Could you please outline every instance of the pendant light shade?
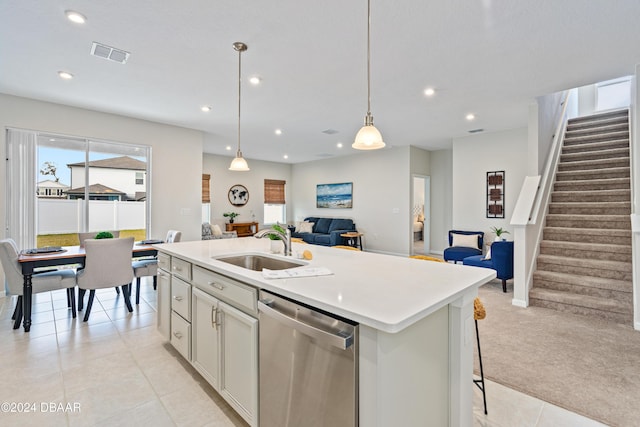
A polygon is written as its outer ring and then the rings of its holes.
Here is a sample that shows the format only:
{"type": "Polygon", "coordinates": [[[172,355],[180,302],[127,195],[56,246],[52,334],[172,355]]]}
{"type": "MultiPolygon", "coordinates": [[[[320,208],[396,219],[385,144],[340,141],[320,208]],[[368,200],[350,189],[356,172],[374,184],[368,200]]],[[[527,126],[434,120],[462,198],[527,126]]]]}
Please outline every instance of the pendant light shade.
{"type": "Polygon", "coordinates": [[[364,125],[357,134],[354,142],[351,148],[362,150],[370,150],[379,149],[385,147],[381,134],[373,124],[373,117],[371,113],[370,102],[371,98],[370,81],[370,39],[371,11],[370,0],[368,1],[367,41],[367,112],[364,125]]]}
{"type": "Polygon", "coordinates": [[[236,157],[232,161],[228,170],[235,171],[250,171],[247,161],[243,158],[240,146],[241,134],[240,130],[241,116],[241,56],[242,52],[247,50],[247,45],[241,42],[235,42],[233,45],[234,49],[238,52],[238,140],[236,157]]]}

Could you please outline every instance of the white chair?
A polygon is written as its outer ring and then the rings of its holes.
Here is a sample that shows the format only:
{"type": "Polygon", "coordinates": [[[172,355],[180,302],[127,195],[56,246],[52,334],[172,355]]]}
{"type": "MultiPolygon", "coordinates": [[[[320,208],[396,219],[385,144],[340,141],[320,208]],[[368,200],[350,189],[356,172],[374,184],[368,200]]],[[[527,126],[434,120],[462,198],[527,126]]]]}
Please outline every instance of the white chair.
{"type": "Polygon", "coordinates": [[[134,237],[126,238],[100,239],[88,239],[84,242],[86,251],[85,268],[77,273],[77,283],[79,290],[78,311],[83,309],[83,298],[86,290],[90,290],[89,298],[83,321],[88,321],[94,298],[96,289],[121,286],[125,303],[129,312],[133,311],[129,297],[128,289],[133,279],[133,270],[131,264],[134,237]]]}
{"type": "MultiPolygon", "coordinates": [[[[11,319],[15,320],[13,329],[18,329],[23,315],[23,291],[24,277],[20,266],[18,260],[19,253],[15,242],[11,239],[0,240],[0,260],[5,276],[9,294],[18,295],[16,308],[11,319]]],[[[32,276],[32,294],[67,288],[68,300],[70,303],[73,318],[76,318],[76,311],[75,298],[76,274],[74,270],[70,269],[37,273],[32,276]]]]}
{"type": "MultiPolygon", "coordinates": [[[[78,233],[78,238],[80,247],[83,248],[85,240],[90,239],[94,239],[97,235],[100,232],[82,232],[78,233]]],[[[120,231],[118,230],[111,230],[109,231],[113,236],[113,238],[119,238],[119,235],[120,231]]]]}
{"type": "MultiPolygon", "coordinates": [[[[141,277],[153,276],[153,285],[154,291],[157,287],[157,274],[158,262],[156,257],[148,259],[136,260],[132,264],[136,281],[136,304],[139,304],[140,298],[141,277]]],[[[164,243],[176,243],[180,241],[181,237],[181,231],[173,230],[169,230],[164,243]]]]}

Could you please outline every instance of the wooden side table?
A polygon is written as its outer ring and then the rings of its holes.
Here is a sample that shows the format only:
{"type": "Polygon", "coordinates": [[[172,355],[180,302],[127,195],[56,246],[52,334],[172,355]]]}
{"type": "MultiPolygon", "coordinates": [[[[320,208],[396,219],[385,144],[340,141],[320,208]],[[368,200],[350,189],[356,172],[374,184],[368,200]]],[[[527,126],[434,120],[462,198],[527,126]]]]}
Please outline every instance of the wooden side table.
{"type": "Polygon", "coordinates": [[[350,246],[363,250],[362,241],[362,239],[363,233],[357,232],[348,232],[340,235],[341,237],[345,237],[347,240],[347,244],[350,246]]]}
{"type": "Polygon", "coordinates": [[[233,223],[226,223],[226,231],[236,231],[238,237],[242,237],[253,236],[258,230],[258,222],[253,222],[239,223],[235,222],[233,223]]]}

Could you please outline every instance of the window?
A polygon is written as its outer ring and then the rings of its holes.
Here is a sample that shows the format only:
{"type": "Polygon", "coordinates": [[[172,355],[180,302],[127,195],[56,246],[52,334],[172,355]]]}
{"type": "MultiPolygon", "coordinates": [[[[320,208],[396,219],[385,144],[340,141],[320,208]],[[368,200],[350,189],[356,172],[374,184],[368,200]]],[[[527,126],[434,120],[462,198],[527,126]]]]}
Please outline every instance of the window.
{"type": "Polygon", "coordinates": [[[142,172],[136,172],[135,177],[135,184],[138,185],[144,185],[144,173],[142,172]]]}
{"type": "Polygon", "coordinates": [[[631,86],[630,78],[626,77],[623,78],[601,82],[596,85],[596,95],[597,99],[596,104],[596,110],[601,111],[622,108],[628,108],[630,104],[631,86]]]}
{"type": "Polygon", "coordinates": [[[202,222],[210,222],[211,205],[210,202],[210,174],[202,174],[202,222]]]}
{"type": "Polygon", "coordinates": [[[264,179],[264,224],[268,225],[278,223],[286,223],[285,185],[287,181],[281,180],[264,179]]]}

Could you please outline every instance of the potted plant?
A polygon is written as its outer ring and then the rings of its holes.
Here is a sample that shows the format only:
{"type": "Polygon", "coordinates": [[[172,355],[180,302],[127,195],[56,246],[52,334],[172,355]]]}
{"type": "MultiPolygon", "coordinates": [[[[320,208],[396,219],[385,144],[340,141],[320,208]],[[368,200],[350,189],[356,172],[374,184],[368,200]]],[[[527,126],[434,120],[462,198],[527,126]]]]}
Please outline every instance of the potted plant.
{"type": "Polygon", "coordinates": [[[95,239],[107,239],[112,238],[114,237],[112,233],[107,231],[103,231],[96,234],[95,239]]]}
{"type": "MultiPolygon", "coordinates": [[[[271,241],[270,246],[271,252],[276,253],[280,253],[285,248],[278,242],[282,240],[279,236],[272,234],[268,234],[267,236],[271,241]]],[[[278,224],[274,224],[271,228],[285,235],[287,234],[284,228],[278,224]]]]}
{"type": "Polygon", "coordinates": [[[501,237],[501,236],[506,234],[510,234],[509,231],[506,230],[500,227],[496,227],[494,226],[490,228],[492,232],[494,232],[496,236],[495,242],[496,241],[506,240],[506,237],[501,237]]]}
{"type": "Polygon", "coordinates": [[[228,217],[229,219],[229,223],[234,223],[234,218],[240,215],[239,213],[233,212],[227,212],[223,214],[224,217],[228,217]]]}

